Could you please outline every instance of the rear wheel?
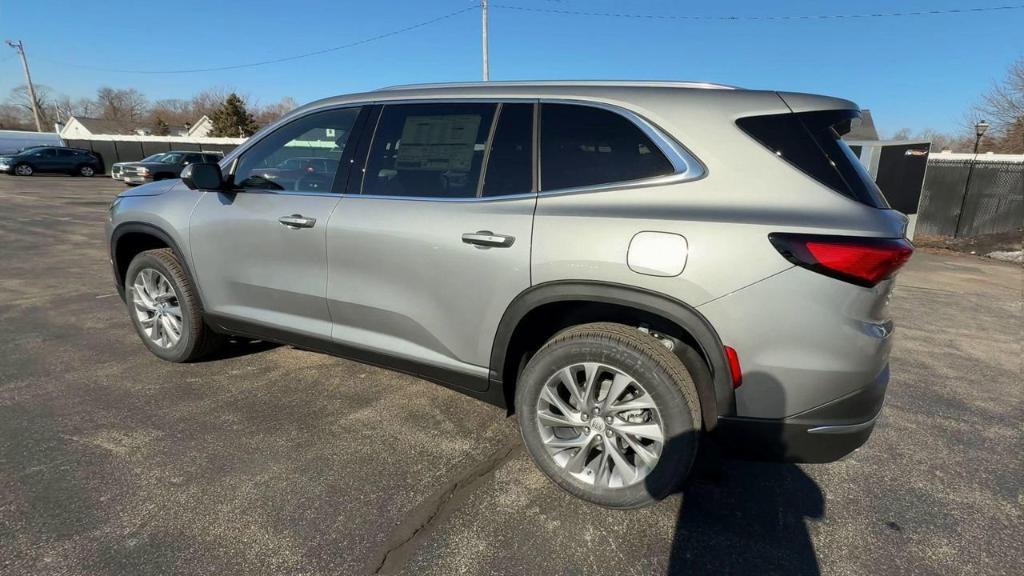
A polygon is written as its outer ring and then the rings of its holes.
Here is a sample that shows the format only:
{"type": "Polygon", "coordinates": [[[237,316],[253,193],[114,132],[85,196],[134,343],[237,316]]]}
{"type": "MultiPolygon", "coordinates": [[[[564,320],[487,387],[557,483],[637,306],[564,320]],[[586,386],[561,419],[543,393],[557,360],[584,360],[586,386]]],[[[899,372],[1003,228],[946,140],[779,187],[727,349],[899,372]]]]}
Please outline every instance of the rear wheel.
{"type": "Polygon", "coordinates": [[[648,505],[672,493],[686,477],[696,454],[701,418],[694,382],[679,359],[655,338],[633,327],[610,323],[594,323],[574,327],[555,336],[530,359],[518,382],[516,397],[516,409],[524,442],[537,465],[558,485],[575,496],[610,508],[633,508],[648,505]]]}
{"type": "Polygon", "coordinates": [[[199,359],[222,345],[224,338],[210,329],[203,321],[201,305],[194,286],[177,259],[169,249],[143,251],[133,259],[126,274],[126,301],[131,319],[139,336],[152,353],[165,360],[173,362],[187,362],[199,359]]]}
{"type": "Polygon", "coordinates": [[[90,177],[94,176],[95,172],[94,168],[88,165],[83,165],[78,168],[77,173],[81,176],[86,177],[90,177]]]}
{"type": "Polygon", "coordinates": [[[19,176],[33,176],[34,170],[32,166],[28,164],[19,164],[14,168],[14,173],[19,176]]]}

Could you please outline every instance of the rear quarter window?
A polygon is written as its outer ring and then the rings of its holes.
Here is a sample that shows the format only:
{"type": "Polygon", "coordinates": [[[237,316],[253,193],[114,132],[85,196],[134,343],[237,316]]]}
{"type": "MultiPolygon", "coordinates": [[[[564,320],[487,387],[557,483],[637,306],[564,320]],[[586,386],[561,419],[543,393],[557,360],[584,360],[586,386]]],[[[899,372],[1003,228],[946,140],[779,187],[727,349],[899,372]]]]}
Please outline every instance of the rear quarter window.
{"type": "Polygon", "coordinates": [[[540,138],[541,190],[553,190],[622,182],[667,175],[673,172],[672,164],[642,130],[631,121],[612,111],[583,105],[565,104],[542,104],[541,109],[541,133],[540,138]]]}
{"type": "Polygon", "coordinates": [[[850,130],[852,120],[859,117],[859,112],[852,110],[833,110],[744,117],[737,120],[737,126],[777,156],[802,172],[833,190],[858,202],[877,208],[889,208],[879,189],[855,154],[840,137],[850,130]]]}

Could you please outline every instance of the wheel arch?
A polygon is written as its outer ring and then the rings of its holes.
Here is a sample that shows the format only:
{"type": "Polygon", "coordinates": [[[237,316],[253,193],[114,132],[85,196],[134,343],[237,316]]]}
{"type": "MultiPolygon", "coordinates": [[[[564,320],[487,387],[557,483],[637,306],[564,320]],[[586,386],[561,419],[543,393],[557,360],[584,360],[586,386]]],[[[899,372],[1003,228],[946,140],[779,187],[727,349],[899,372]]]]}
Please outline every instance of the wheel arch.
{"type": "Polygon", "coordinates": [[[529,357],[541,344],[556,333],[570,326],[595,321],[612,321],[634,325],[648,325],[651,329],[681,340],[698,353],[699,358],[678,354],[694,378],[706,430],[714,429],[719,416],[734,413],[735,399],[723,346],[716,332],[704,316],[694,308],[667,295],[626,285],[591,281],[554,281],[531,287],[517,296],[506,309],[496,332],[490,358],[490,379],[495,395],[503,395],[505,407],[512,411],[517,378],[529,357]],[[695,362],[702,362],[707,371],[702,374],[695,362]]]}
{"type": "Polygon", "coordinates": [[[111,234],[110,245],[110,256],[115,276],[116,287],[123,300],[125,296],[125,274],[132,259],[138,254],[147,250],[163,248],[169,248],[182,265],[196,289],[201,304],[202,296],[189,262],[171,235],[155,225],[141,222],[126,222],[118,225],[111,234]]]}

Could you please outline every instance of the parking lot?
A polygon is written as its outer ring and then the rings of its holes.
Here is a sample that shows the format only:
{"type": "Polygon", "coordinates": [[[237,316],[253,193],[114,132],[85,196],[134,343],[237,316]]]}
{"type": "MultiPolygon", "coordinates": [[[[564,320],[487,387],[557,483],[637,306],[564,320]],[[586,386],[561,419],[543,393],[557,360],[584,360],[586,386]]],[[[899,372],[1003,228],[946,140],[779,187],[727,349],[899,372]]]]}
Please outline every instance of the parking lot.
{"type": "Polygon", "coordinates": [[[139,343],[113,287],[102,230],[108,204],[123,186],[106,178],[0,177],[0,574],[360,574],[748,574],[1019,574],[1024,537],[1021,442],[1024,418],[1022,268],[974,257],[919,251],[902,273],[892,303],[897,326],[889,394],[880,423],[866,446],[837,464],[804,466],[721,461],[710,455],[685,491],[652,508],[625,512],[599,509],[562,493],[535,468],[520,445],[516,425],[503,411],[416,378],[287,347],[239,343],[223,357],[187,366],[157,360],[139,343]]]}

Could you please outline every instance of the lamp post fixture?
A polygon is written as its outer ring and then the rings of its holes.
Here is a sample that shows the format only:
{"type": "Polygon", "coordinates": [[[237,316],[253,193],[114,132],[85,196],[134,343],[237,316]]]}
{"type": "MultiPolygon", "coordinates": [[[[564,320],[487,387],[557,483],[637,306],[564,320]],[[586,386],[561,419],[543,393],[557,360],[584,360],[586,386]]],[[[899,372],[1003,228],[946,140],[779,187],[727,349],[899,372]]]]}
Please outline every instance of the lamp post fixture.
{"type": "Polygon", "coordinates": [[[954,234],[954,238],[960,235],[961,224],[962,216],[966,206],[966,202],[972,175],[978,155],[980,142],[983,136],[990,126],[990,124],[984,120],[980,120],[975,125],[975,129],[976,139],[974,144],[973,155],[970,161],[959,212],[958,212],[954,234]]]}

